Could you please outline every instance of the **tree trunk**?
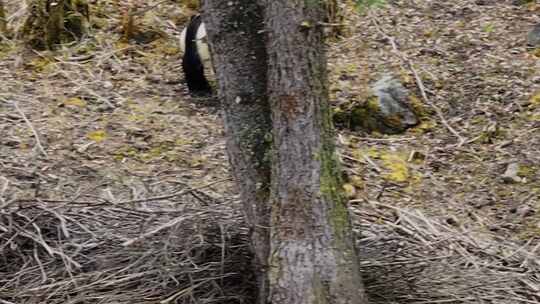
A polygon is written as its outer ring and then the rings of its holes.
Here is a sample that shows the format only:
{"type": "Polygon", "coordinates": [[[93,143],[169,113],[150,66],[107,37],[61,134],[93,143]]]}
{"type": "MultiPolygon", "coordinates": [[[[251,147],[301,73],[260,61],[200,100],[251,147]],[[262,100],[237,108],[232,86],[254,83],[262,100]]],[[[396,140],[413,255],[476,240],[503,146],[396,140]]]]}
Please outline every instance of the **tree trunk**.
{"type": "Polygon", "coordinates": [[[325,16],[324,3],[319,1],[266,0],[265,22],[269,41],[268,50],[269,77],[268,81],[269,99],[272,110],[274,155],[272,161],[271,217],[270,300],[272,304],[328,303],[357,304],[367,303],[360,276],[346,201],[342,191],[341,172],[335,152],[332,123],[328,99],[325,45],[321,23],[325,16]]]}
{"type": "Polygon", "coordinates": [[[81,38],[87,31],[89,15],[89,9],[86,0],[32,0],[29,4],[29,13],[21,30],[21,36],[30,46],[36,49],[52,49],[59,44],[81,38]]]}
{"type": "Polygon", "coordinates": [[[45,23],[45,30],[46,44],[49,49],[58,44],[62,43],[62,35],[64,28],[64,7],[63,3],[65,0],[60,1],[47,1],[46,6],[48,14],[42,17],[46,20],[45,23]]]}
{"type": "Polygon", "coordinates": [[[233,173],[239,187],[247,221],[251,229],[253,251],[255,252],[255,264],[259,293],[257,302],[266,303],[268,285],[266,277],[266,267],[269,249],[269,207],[268,203],[270,174],[269,152],[271,132],[270,112],[266,89],[266,54],[263,27],[262,11],[256,1],[222,1],[208,0],[203,2],[204,13],[203,17],[211,44],[212,58],[218,84],[218,92],[224,112],[224,120],[227,139],[227,150],[233,173]]]}
{"type": "Polygon", "coordinates": [[[5,9],[4,5],[2,0],[0,0],[0,34],[5,35],[7,34],[7,23],[5,9]]]}
{"type": "Polygon", "coordinates": [[[346,201],[342,192],[341,171],[335,153],[333,128],[328,100],[325,50],[321,23],[326,13],[323,1],[260,0],[256,1],[222,1],[206,0],[203,4],[203,19],[206,24],[218,86],[219,97],[223,105],[228,152],[234,175],[239,185],[247,221],[253,230],[252,239],[258,269],[259,303],[285,304],[367,304],[360,276],[346,201]]]}

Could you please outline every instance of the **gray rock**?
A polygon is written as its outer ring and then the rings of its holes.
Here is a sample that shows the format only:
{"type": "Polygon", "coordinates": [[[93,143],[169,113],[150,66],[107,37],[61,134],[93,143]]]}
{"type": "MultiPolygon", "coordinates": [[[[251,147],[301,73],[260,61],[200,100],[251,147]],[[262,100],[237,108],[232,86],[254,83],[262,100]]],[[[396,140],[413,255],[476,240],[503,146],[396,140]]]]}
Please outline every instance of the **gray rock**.
{"type": "Polygon", "coordinates": [[[413,98],[411,94],[402,84],[399,79],[389,74],[387,74],[382,77],[369,88],[369,95],[365,100],[352,102],[334,110],[334,121],[337,125],[344,126],[354,130],[359,129],[370,132],[378,132],[384,134],[397,134],[402,132],[409,128],[418,124],[419,120],[410,103],[413,98]]]}
{"type": "Polygon", "coordinates": [[[540,24],[536,24],[528,34],[527,37],[527,43],[529,46],[536,47],[540,47],[540,24]]]}
{"type": "Polygon", "coordinates": [[[418,122],[418,119],[410,107],[409,102],[409,91],[402,85],[400,81],[395,78],[391,75],[385,75],[378,81],[374,85],[372,89],[374,93],[379,99],[380,112],[385,117],[399,117],[401,124],[405,127],[415,126],[418,122]]]}
{"type": "Polygon", "coordinates": [[[518,183],[522,181],[522,179],[518,176],[519,168],[519,163],[510,163],[502,176],[502,180],[506,183],[518,183]]]}

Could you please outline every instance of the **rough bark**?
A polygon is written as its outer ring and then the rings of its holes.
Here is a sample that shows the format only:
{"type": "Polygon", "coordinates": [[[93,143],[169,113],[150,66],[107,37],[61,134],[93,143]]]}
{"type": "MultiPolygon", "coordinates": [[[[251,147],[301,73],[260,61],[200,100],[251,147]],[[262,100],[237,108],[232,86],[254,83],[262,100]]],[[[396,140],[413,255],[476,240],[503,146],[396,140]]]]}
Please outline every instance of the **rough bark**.
{"type": "Polygon", "coordinates": [[[0,34],[5,35],[7,32],[7,22],[6,18],[5,9],[3,2],[3,1],[0,0],[0,34]]]}
{"type": "Polygon", "coordinates": [[[326,62],[323,29],[320,23],[324,20],[325,12],[323,1],[266,0],[266,31],[268,35],[268,87],[270,103],[272,110],[274,155],[272,161],[271,217],[270,300],[271,304],[289,304],[326,303],[355,304],[367,303],[360,276],[346,201],[342,193],[339,164],[335,154],[334,136],[328,102],[326,62]]]}
{"type": "Polygon", "coordinates": [[[269,153],[271,128],[270,115],[266,89],[266,54],[261,9],[255,1],[222,1],[208,0],[203,2],[203,19],[205,23],[211,47],[213,64],[218,84],[218,93],[224,112],[224,120],[227,139],[227,150],[233,173],[240,190],[247,221],[252,231],[252,246],[256,256],[255,263],[259,293],[258,302],[264,303],[267,297],[268,284],[266,278],[266,265],[269,249],[269,207],[268,203],[270,174],[269,153]]]}
{"type": "Polygon", "coordinates": [[[326,12],[323,1],[260,0],[256,1],[220,1],[206,0],[203,4],[203,19],[206,24],[218,83],[218,92],[224,111],[228,153],[234,174],[239,186],[247,219],[253,230],[253,246],[259,271],[266,270],[267,276],[259,272],[259,303],[290,304],[318,303],[361,304],[367,303],[360,276],[346,201],[342,194],[339,163],[335,155],[334,136],[328,101],[326,65],[322,25],[326,12]],[[265,15],[263,23],[261,14],[264,10],[265,15]],[[272,142],[266,140],[271,133],[272,142]],[[267,38],[266,46],[263,31],[267,38]]]}

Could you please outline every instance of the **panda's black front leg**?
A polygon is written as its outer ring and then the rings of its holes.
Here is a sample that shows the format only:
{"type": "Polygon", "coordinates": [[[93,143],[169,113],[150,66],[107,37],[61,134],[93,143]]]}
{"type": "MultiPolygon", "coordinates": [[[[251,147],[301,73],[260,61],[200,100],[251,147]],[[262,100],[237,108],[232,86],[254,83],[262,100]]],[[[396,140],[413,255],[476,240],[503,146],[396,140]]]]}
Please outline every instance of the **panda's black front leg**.
{"type": "Polygon", "coordinates": [[[182,63],[183,70],[190,94],[196,96],[202,96],[211,95],[212,91],[209,83],[205,76],[205,70],[203,60],[209,61],[208,47],[205,40],[206,35],[206,31],[200,15],[194,15],[191,19],[188,25],[181,34],[181,46],[184,52],[182,63]]]}
{"type": "Polygon", "coordinates": [[[184,72],[186,81],[190,94],[197,96],[206,96],[211,94],[212,92],[211,86],[205,76],[204,67],[198,54],[193,54],[192,50],[187,49],[182,61],[182,65],[184,72]]]}

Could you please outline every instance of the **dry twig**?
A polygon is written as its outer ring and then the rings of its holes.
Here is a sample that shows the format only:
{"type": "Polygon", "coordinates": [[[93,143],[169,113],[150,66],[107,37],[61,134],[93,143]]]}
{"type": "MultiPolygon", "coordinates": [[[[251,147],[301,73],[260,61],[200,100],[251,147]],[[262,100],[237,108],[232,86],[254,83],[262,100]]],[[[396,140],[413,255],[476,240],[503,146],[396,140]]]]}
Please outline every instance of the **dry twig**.
{"type": "Polygon", "coordinates": [[[34,138],[36,142],[36,145],[39,150],[44,157],[47,158],[48,156],[42,144],[38,133],[30,121],[18,105],[19,104],[15,101],[8,101],[3,99],[3,101],[13,105],[13,106],[18,113],[25,122],[30,130],[32,131],[34,138]]]}

